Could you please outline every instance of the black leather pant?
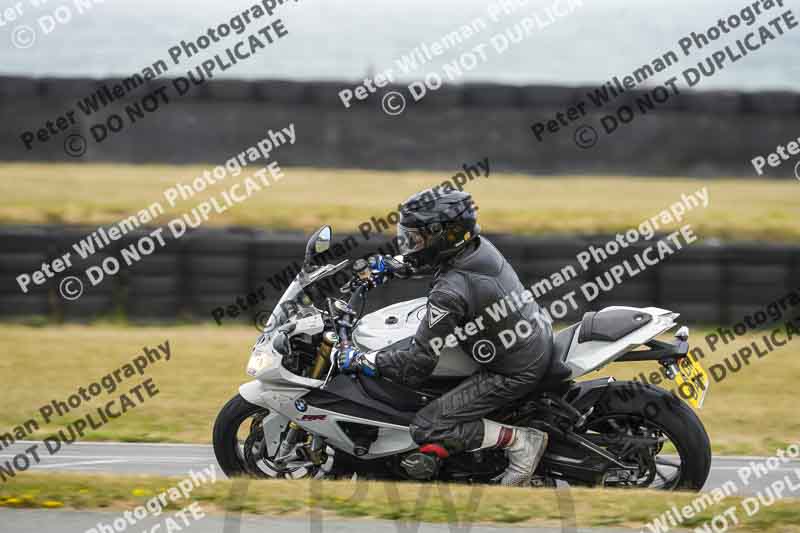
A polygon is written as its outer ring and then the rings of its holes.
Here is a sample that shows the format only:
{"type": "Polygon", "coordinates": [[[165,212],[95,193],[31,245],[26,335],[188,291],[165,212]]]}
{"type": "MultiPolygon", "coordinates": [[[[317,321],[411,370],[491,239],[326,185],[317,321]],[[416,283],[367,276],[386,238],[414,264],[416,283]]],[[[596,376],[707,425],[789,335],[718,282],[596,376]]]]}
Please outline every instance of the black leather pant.
{"type": "Polygon", "coordinates": [[[465,380],[456,387],[420,410],[410,425],[411,435],[415,442],[420,445],[433,443],[442,445],[451,455],[479,448],[482,443],[484,435],[483,418],[494,411],[533,392],[549,368],[552,351],[552,332],[547,328],[540,337],[541,341],[536,343],[530,365],[524,370],[513,375],[498,374],[485,368],[465,380]]]}

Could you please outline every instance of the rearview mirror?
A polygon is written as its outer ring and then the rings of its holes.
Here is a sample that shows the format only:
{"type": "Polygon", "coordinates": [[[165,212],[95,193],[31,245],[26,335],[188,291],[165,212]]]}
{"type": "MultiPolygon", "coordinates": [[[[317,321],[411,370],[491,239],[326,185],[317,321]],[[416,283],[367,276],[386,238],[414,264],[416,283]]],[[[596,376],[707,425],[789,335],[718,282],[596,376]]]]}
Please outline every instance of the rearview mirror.
{"type": "Polygon", "coordinates": [[[305,269],[311,265],[311,262],[316,255],[321,254],[329,250],[332,237],[332,231],[330,226],[327,225],[320,228],[312,235],[307,244],[304,265],[305,269]]]}

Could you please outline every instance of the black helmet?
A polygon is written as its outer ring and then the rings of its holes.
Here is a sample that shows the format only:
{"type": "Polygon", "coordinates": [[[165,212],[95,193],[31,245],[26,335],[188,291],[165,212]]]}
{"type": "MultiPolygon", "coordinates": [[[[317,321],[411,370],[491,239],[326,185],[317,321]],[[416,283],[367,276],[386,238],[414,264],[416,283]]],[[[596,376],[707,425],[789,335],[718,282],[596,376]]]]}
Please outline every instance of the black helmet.
{"type": "Polygon", "coordinates": [[[416,268],[433,267],[439,265],[459,252],[465,244],[477,236],[480,229],[477,223],[476,211],[470,194],[459,191],[441,191],[438,186],[412,195],[400,208],[400,219],[398,225],[398,246],[406,261],[416,268]]]}

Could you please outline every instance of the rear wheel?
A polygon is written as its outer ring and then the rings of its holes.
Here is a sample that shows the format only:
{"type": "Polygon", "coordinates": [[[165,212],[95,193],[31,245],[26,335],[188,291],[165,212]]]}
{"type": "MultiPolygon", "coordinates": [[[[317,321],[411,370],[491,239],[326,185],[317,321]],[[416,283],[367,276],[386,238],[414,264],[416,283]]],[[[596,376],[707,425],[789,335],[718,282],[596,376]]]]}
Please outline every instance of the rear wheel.
{"type": "Polygon", "coordinates": [[[647,488],[665,490],[701,490],[706,481],[711,466],[711,451],[709,438],[699,418],[687,404],[660,388],[628,382],[615,382],[607,391],[606,397],[597,405],[587,426],[587,437],[627,463],[638,465],[633,474],[627,469],[611,469],[603,479],[604,486],[647,488]]]}

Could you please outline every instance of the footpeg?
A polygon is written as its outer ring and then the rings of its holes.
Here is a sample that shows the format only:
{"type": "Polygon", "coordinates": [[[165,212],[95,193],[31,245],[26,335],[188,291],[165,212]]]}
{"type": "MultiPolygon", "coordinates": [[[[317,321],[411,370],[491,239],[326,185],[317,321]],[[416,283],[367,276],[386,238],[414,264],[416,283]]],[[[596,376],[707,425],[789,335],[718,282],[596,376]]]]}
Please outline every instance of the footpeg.
{"type": "Polygon", "coordinates": [[[405,457],[401,463],[401,465],[409,477],[416,480],[429,480],[433,479],[437,476],[441,463],[441,459],[436,455],[419,452],[413,452],[405,457]]]}
{"type": "Polygon", "coordinates": [[[586,422],[589,417],[593,414],[595,407],[591,406],[586,412],[582,414],[575,424],[575,429],[580,429],[586,422]]]}

